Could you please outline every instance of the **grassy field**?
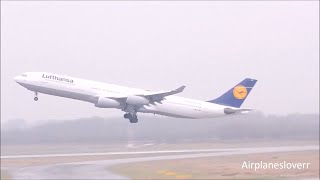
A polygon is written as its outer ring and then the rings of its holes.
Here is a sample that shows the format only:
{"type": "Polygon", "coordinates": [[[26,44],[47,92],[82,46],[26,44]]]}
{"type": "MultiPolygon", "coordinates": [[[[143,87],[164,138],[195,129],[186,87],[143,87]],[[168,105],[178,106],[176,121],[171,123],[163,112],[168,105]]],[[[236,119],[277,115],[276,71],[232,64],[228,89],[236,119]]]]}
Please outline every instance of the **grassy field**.
{"type": "Polygon", "coordinates": [[[1,169],[1,180],[8,180],[12,179],[11,176],[7,170],[5,170],[1,169]]]}
{"type": "Polygon", "coordinates": [[[304,152],[267,153],[261,154],[239,155],[216,157],[190,159],[176,160],[166,160],[145,162],[137,163],[125,164],[114,166],[108,169],[114,172],[134,179],[282,179],[291,178],[289,179],[314,178],[319,178],[319,151],[306,151],[304,152]],[[266,170],[242,169],[242,165],[244,161],[259,162],[261,161],[269,163],[276,162],[283,162],[283,161],[296,163],[301,162],[311,163],[308,169],[300,170],[294,169],[296,170],[277,170],[273,169],[266,170]]]}

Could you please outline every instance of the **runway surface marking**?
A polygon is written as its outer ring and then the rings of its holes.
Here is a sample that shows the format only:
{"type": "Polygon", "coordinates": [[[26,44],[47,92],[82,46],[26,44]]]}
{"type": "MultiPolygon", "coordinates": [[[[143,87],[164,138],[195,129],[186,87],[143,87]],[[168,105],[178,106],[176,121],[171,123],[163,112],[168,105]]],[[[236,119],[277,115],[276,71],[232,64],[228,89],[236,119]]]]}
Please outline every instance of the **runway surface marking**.
{"type": "Polygon", "coordinates": [[[192,178],[192,175],[187,174],[183,174],[176,172],[168,170],[161,170],[156,173],[167,176],[172,179],[172,178],[179,179],[188,179],[192,178]]]}
{"type": "Polygon", "coordinates": [[[36,158],[55,157],[64,157],[83,156],[97,156],[116,155],[125,155],[144,154],[156,154],[175,153],[192,153],[205,152],[209,152],[222,151],[220,150],[227,151],[232,151],[232,149],[196,149],[192,150],[169,150],[149,151],[135,151],[115,152],[110,152],[90,153],[80,153],[60,154],[54,154],[34,155],[13,155],[1,156],[1,159],[7,159],[26,158],[36,158]]]}
{"type": "MultiPolygon", "coordinates": [[[[96,156],[117,155],[124,155],[145,154],[155,154],[176,153],[191,153],[208,152],[229,151],[249,150],[265,148],[271,148],[269,147],[257,147],[253,148],[236,148],[216,149],[203,149],[183,150],[169,150],[149,151],[136,151],[110,152],[90,153],[79,153],[59,154],[53,154],[33,155],[11,155],[1,156],[1,159],[7,159],[26,158],[35,158],[56,157],[63,157],[84,156],[96,156]]],[[[307,146],[289,146],[287,147],[279,147],[282,148],[286,148],[305,147],[309,147],[307,146]]],[[[270,147],[273,148],[275,147],[270,147]]]]}

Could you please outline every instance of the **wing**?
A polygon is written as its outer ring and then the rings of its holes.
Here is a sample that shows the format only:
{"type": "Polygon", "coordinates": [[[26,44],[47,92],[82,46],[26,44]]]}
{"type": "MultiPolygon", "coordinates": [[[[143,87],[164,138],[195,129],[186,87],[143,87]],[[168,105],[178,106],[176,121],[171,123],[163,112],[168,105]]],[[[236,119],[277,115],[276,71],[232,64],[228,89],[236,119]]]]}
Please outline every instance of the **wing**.
{"type": "MultiPolygon", "coordinates": [[[[177,94],[183,91],[185,87],[186,86],[182,86],[174,90],[168,91],[154,92],[150,92],[143,94],[132,94],[132,96],[138,96],[143,97],[149,100],[150,103],[159,102],[165,98],[167,96],[174,95],[172,94],[177,94]]],[[[125,102],[128,97],[129,96],[121,96],[123,95],[115,96],[108,96],[100,95],[96,97],[102,97],[114,99],[120,101],[125,102]]]]}
{"type": "Polygon", "coordinates": [[[146,98],[147,98],[151,101],[153,102],[157,102],[162,100],[167,96],[168,96],[180,93],[181,92],[185,89],[186,86],[182,86],[174,90],[162,92],[152,92],[148,94],[142,95],[138,95],[146,98]]]}

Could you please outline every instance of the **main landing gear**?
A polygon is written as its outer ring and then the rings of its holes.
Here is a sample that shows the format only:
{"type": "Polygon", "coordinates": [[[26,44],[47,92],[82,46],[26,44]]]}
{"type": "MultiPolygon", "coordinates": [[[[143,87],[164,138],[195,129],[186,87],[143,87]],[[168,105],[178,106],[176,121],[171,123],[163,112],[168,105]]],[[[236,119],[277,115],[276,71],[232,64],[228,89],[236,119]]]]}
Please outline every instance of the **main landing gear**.
{"type": "Polygon", "coordinates": [[[138,121],[137,115],[129,113],[125,113],[127,114],[124,114],[124,118],[127,119],[131,120],[130,121],[130,123],[137,123],[138,121]]]}
{"type": "Polygon", "coordinates": [[[38,94],[36,91],[35,94],[34,101],[38,101],[38,96],[37,98],[38,94]]]}

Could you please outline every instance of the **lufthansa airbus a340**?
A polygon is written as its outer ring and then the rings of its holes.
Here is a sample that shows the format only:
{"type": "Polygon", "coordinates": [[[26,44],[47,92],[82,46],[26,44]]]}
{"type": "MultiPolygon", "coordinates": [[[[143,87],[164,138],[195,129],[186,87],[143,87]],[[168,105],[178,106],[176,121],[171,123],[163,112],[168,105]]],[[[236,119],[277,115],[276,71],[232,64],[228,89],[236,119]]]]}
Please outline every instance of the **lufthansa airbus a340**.
{"type": "Polygon", "coordinates": [[[244,109],[240,107],[253,88],[257,80],[248,78],[245,79],[225,93],[216,99],[204,101],[174,96],[173,95],[183,91],[186,86],[182,86],[174,90],[154,92],[150,91],[126,87],[110,84],[82,79],[67,76],[44,72],[27,72],[13,78],[17,83],[31,91],[35,92],[34,100],[37,101],[39,93],[79,100],[91,103],[100,108],[116,108],[125,111],[124,118],[129,119],[131,123],[138,123],[137,112],[156,114],[180,118],[191,118],[195,119],[206,118],[211,118],[234,114],[240,114],[249,112],[252,109],[244,109]]]}

